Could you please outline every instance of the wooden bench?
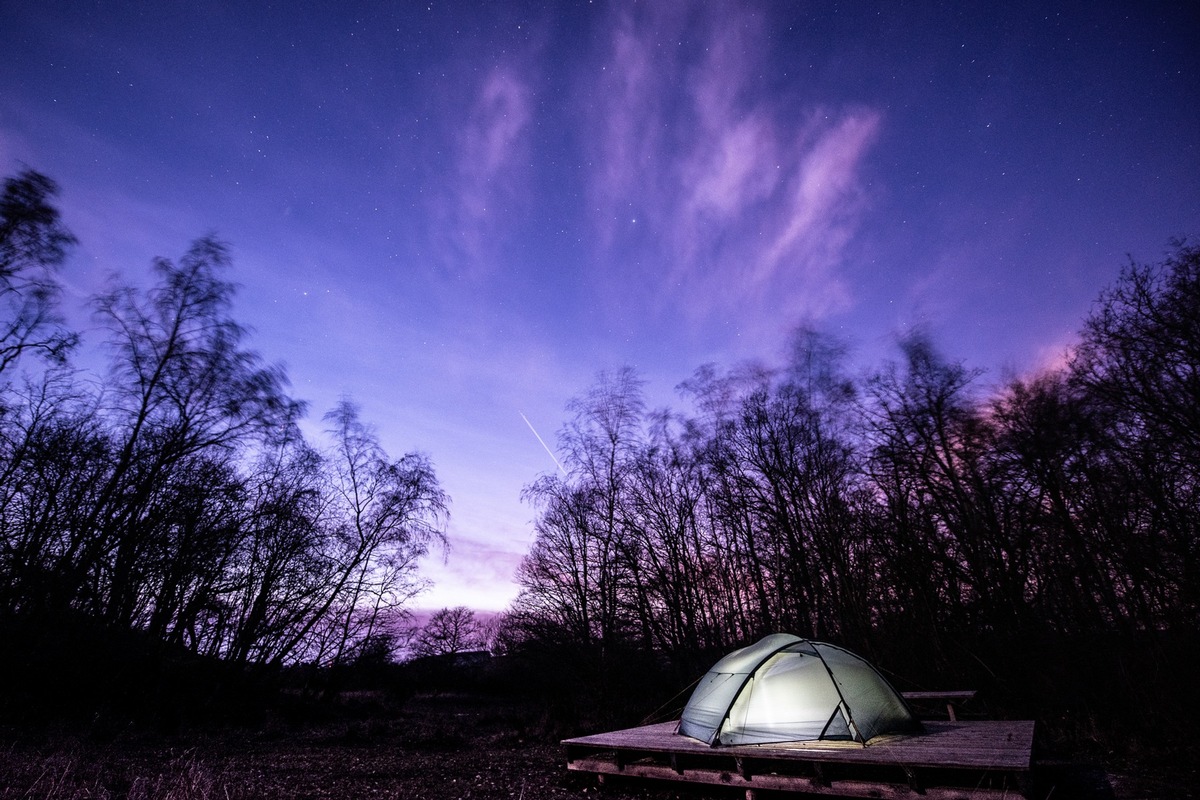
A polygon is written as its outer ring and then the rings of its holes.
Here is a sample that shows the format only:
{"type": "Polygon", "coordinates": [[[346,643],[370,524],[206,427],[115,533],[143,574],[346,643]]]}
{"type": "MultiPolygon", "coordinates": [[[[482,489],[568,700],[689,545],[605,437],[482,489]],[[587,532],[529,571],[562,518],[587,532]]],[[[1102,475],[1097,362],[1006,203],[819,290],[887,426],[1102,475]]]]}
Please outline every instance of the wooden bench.
{"type": "Polygon", "coordinates": [[[906,701],[934,701],[945,702],[949,721],[957,721],[956,710],[956,704],[962,703],[975,697],[976,690],[957,690],[953,691],[909,691],[900,693],[906,701]]]}

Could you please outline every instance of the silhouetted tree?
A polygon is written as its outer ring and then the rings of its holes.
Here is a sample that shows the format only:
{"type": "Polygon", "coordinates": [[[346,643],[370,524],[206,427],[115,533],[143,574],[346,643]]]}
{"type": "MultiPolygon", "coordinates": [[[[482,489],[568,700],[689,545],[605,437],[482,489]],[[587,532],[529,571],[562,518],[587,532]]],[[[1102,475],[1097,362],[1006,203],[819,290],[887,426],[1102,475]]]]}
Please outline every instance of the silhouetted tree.
{"type": "Polygon", "coordinates": [[[720,639],[714,628],[718,626],[705,593],[704,573],[707,550],[702,529],[701,486],[696,474],[700,467],[694,453],[673,427],[670,416],[658,415],[646,445],[632,464],[621,511],[622,524],[627,528],[630,541],[627,551],[633,590],[631,594],[645,646],[671,652],[690,651],[720,639]]]}
{"type": "Polygon", "coordinates": [[[89,530],[91,513],[98,501],[99,489],[108,478],[111,462],[111,440],[95,411],[94,400],[79,390],[72,372],[51,370],[28,380],[9,396],[13,404],[0,418],[0,611],[35,616],[67,609],[78,599],[79,584],[72,579],[70,554],[80,547],[89,530]]]}
{"type": "Polygon", "coordinates": [[[374,430],[360,420],[358,407],[346,398],[324,417],[335,442],[330,461],[333,481],[324,525],[328,526],[332,546],[327,552],[333,564],[324,598],[312,617],[286,641],[280,652],[287,655],[306,641],[306,658],[338,664],[353,652],[355,642],[375,635],[382,620],[426,587],[416,573],[417,563],[433,544],[445,544],[444,522],[447,515],[449,499],[439,485],[428,457],[414,451],[393,462],[383,449],[374,430]]]}
{"type": "Polygon", "coordinates": [[[900,342],[905,358],[903,369],[892,364],[871,379],[866,417],[872,448],[871,472],[885,499],[891,535],[887,545],[894,555],[884,581],[896,594],[898,614],[914,611],[937,627],[976,629],[1000,624],[1012,629],[1024,605],[1028,551],[1020,533],[1006,526],[1006,497],[988,459],[992,429],[979,412],[970,386],[979,373],[941,358],[926,337],[919,335],[900,342]]]}
{"type": "Polygon", "coordinates": [[[1013,510],[1007,526],[1025,530],[1032,552],[1028,568],[1030,602],[1040,623],[1059,632],[1072,634],[1105,629],[1127,617],[1122,598],[1131,598],[1127,571],[1113,539],[1129,521],[1129,511],[1138,505],[1130,493],[1132,487],[1115,472],[1105,442],[1109,435],[1084,394],[1069,384],[1065,373],[1053,371],[1029,380],[1015,380],[990,403],[990,418],[996,428],[993,456],[1004,472],[1005,488],[1013,510]]]}
{"type": "Polygon", "coordinates": [[[1117,283],[1102,294],[1099,304],[1085,323],[1081,342],[1070,365],[1072,380],[1085,391],[1103,418],[1110,434],[1106,443],[1124,480],[1138,491],[1140,512],[1136,520],[1130,518],[1120,539],[1113,542],[1122,552],[1122,560],[1131,571],[1132,590],[1147,604],[1145,626],[1168,622],[1193,627],[1200,618],[1200,523],[1195,510],[1200,507],[1200,248],[1182,243],[1159,265],[1128,264],[1117,283]]]}
{"type": "Polygon", "coordinates": [[[427,623],[418,630],[412,644],[413,655],[417,657],[453,656],[459,653],[483,649],[486,645],[486,633],[482,624],[477,620],[474,612],[464,606],[458,606],[453,608],[445,608],[433,613],[427,623]]]}
{"type": "Polygon", "coordinates": [[[336,562],[327,551],[329,542],[325,523],[326,495],[325,462],[295,429],[260,455],[248,480],[249,493],[241,547],[229,573],[228,620],[222,620],[222,650],[235,662],[283,662],[303,640],[302,632],[328,599],[327,589],[335,579],[336,562]]]}
{"type": "Polygon", "coordinates": [[[61,362],[78,337],[62,328],[56,309],[60,290],[55,273],[75,239],[61,222],[59,212],[50,202],[58,192],[58,186],[47,177],[34,171],[25,171],[15,177],[6,179],[0,197],[0,373],[4,372],[25,351],[37,352],[53,361],[61,362]]]}
{"type": "Polygon", "coordinates": [[[525,488],[524,497],[544,509],[536,524],[536,541],[518,571],[518,580],[525,590],[516,603],[540,619],[555,619],[580,643],[597,643],[603,650],[608,643],[625,640],[631,621],[629,562],[626,550],[630,543],[621,519],[621,507],[630,469],[638,451],[644,405],[641,393],[642,381],[631,368],[601,374],[593,387],[567,405],[572,417],[558,436],[568,476],[546,475],[525,488]]]}
{"type": "Polygon", "coordinates": [[[264,366],[258,353],[242,348],[245,329],[229,315],[235,287],[221,276],[230,266],[227,248],[212,237],[196,241],[178,264],[159,258],[153,265],[159,284],[145,293],[131,286],[118,286],[95,301],[99,320],[108,328],[114,357],[108,402],[110,423],[117,436],[114,463],[92,514],[93,533],[78,550],[77,570],[88,575],[92,591],[104,615],[121,626],[132,624],[149,551],[162,545],[153,539],[172,533],[156,525],[149,512],[185,463],[204,453],[224,460],[236,457],[249,445],[269,437],[292,421],[301,407],[285,394],[286,378],[281,368],[264,366]]]}

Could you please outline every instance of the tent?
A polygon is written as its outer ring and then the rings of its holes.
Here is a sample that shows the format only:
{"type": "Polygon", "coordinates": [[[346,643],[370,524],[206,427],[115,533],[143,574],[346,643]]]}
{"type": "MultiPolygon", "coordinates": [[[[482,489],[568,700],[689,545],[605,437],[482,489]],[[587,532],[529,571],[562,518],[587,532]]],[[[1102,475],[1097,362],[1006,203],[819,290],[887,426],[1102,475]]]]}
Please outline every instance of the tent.
{"type": "Polygon", "coordinates": [[[755,744],[821,740],[847,740],[866,744],[880,735],[921,732],[921,725],[898,693],[868,662],[843,648],[786,634],[772,634],[757,643],[726,655],[702,678],[685,707],[678,732],[711,745],[755,744]]]}

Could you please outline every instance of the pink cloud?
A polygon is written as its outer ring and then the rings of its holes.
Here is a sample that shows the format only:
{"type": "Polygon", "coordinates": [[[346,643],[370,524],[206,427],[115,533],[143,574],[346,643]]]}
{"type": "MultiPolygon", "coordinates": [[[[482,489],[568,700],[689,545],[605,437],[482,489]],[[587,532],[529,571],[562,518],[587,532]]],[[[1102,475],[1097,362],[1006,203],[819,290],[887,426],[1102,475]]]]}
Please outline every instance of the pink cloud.
{"type": "Polygon", "coordinates": [[[515,152],[519,146],[530,119],[528,89],[514,74],[498,69],[489,74],[478,94],[460,146],[459,173],[467,190],[485,194],[487,187],[503,177],[504,172],[513,165],[515,152]]]}
{"type": "Polygon", "coordinates": [[[528,133],[532,115],[529,85],[512,69],[498,66],[489,73],[475,91],[463,119],[458,122],[459,134],[455,143],[455,173],[438,203],[441,207],[436,228],[443,240],[443,259],[457,272],[478,277],[491,271],[497,242],[506,231],[498,210],[521,200],[528,143],[528,133]]]}
{"type": "Polygon", "coordinates": [[[653,55],[630,13],[621,14],[612,37],[611,55],[599,66],[595,84],[582,90],[581,95],[597,98],[588,129],[600,132],[591,142],[596,152],[591,188],[596,214],[593,222],[599,231],[602,244],[611,244],[620,226],[628,216],[620,206],[623,198],[645,188],[645,166],[653,160],[658,149],[656,142],[661,125],[655,101],[663,92],[662,75],[657,69],[653,55]]]}
{"type": "Polygon", "coordinates": [[[774,191],[780,180],[775,142],[769,121],[760,113],[753,113],[730,123],[724,130],[713,130],[714,144],[690,165],[685,182],[692,185],[687,207],[695,214],[713,217],[723,221],[729,220],[748,205],[759,202],[774,191]]]}
{"type": "Polygon", "coordinates": [[[800,142],[792,171],[790,192],[783,198],[784,213],[768,248],[760,254],[756,272],[757,283],[765,282],[787,260],[811,262],[814,256],[826,263],[833,261],[851,233],[844,224],[856,208],[859,193],[856,181],[859,165],[879,126],[880,116],[872,111],[843,116],[834,126],[822,126],[813,143],[800,142]]]}
{"type": "Polygon", "coordinates": [[[682,316],[699,326],[722,320],[750,328],[780,324],[789,328],[800,317],[820,317],[849,303],[849,290],[837,273],[867,200],[860,172],[883,121],[872,108],[827,109],[761,88],[759,77],[766,45],[763,21],[753,13],[711,13],[697,5],[690,14],[679,11],[622,12],[616,19],[597,84],[580,92],[596,99],[592,120],[594,163],[589,194],[597,237],[596,259],[621,273],[620,290],[608,298],[630,315],[629,304],[640,301],[654,313],[682,316]],[[688,63],[671,44],[685,37],[702,39],[703,59],[688,63]]]}
{"type": "Polygon", "coordinates": [[[426,608],[452,607],[462,605],[489,611],[503,611],[518,592],[513,577],[528,545],[514,543],[511,548],[505,548],[479,539],[452,536],[450,553],[444,563],[439,559],[427,559],[422,565],[422,574],[434,581],[432,587],[418,601],[419,605],[426,608]]]}
{"type": "Polygon", "coordinates": [[[1035,378],[1041,375],[1060,372],[1069,367],[1076,353],[1079,343],[1075,334],[1064,334],[1059,340],[1044,343],[1037,347],[1033,356],[1031,365],[1024,375],[1028,378],[1035,378]]]}

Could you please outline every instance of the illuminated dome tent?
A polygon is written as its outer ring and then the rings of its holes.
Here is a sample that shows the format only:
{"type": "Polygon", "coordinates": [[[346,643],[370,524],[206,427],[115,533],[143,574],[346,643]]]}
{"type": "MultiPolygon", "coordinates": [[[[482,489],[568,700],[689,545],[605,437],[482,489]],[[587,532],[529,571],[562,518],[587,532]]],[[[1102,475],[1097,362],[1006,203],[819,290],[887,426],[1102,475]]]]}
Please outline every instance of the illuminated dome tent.
{"type": "Polygon", "coordinates": [[[866,744],[879,735],[921,732],[921,725],[897,692],[867,661],[840,647],[787,634],[772,634],[755,644],[733,652],[718,661],[701,680],[684,709],[678,732],[712,745],[757,744],[822,740],[855,741],[866,744]]]}

